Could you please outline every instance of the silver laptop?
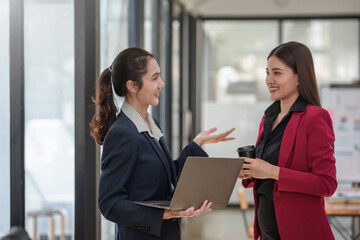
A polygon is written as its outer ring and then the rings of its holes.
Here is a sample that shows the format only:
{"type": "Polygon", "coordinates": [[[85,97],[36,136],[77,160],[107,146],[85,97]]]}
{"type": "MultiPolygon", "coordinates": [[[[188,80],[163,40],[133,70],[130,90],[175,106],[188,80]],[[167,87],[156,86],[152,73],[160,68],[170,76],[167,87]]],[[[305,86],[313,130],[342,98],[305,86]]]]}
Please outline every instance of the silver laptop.
{"type": "Polygon", "coordinates": [[[200,208],[205,200],[212,202],[212,209],[221,208],[226,208],[240,171],[243,164],[244,160],[239,158],[200,157],[188,157],[184,166],[171,201],[134,201],[137,204],[151,207],[174,210],[182,210],[191,207],[200,208]]]}

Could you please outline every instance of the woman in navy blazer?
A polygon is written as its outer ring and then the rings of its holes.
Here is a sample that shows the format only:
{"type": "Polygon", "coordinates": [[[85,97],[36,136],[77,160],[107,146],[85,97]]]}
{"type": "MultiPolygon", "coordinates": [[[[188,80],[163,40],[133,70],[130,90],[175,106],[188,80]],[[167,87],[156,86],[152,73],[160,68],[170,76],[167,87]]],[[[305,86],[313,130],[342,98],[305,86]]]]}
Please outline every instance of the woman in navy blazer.
{"type": "Polygon", "coordinates": [[[159,126],[152,118],[148,112],[149,105],[158,105],[160,92],[165,85],[160,76],[160,69],[153,55],[140,48],[128,48],[117,56],[109,69],[104,70],[97,81],[95,102],[99,108],[91,123],[92,135],[98,144],[103,146],[98,202],[99,208],[104,217],[116,224],[116,239],[124,239],[128,240],[137,239],[145,240],[149,239],[180,239],[180,218],[196,216],[211,211],[211,202],[205,201],[199,209],[190,208],[182,211],[172,211],[136,205],[133,201],[164,200],[170,200],[178,177],[188,156],[207,156],[200,146],[206,143],[215,143],[234,139],[227,137],[234,129],[215,135],[216,128],[201,132],[181,153],[178,159],[173,161],[159,126]],[[113,99],[113,88],[117,95],[125,97],[124,103],[119,114],[115,116],[118,111],[113,99]]]}
{"type": "Polygon", "coordinates": [[[246,163],[239,176],[243,181],[244,187],[254,187],[255,216],[254,225],[254,239],[266,240],[271,239],[294,240],[325,240],[334,239],[324,208],[324,197],[330,197],[335,191],[337,186],[335,162],[333,145],[335,140],[331,119],[327,111],[321,108],[311,52],[305,45],[295,42],[289,42],[280,45],[270,52],[268,58],[266,82],[270,92],[271,99],[276,101],[266,110],[261,123],[256,148],[256,159],[245,158],[246,163]]]}

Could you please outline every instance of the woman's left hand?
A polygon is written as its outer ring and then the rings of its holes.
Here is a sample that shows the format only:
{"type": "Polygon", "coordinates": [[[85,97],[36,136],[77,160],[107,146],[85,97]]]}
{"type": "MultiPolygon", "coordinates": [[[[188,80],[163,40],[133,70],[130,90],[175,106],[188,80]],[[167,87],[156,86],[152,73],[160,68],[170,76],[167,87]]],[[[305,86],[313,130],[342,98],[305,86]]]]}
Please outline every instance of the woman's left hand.
{"type": "Polygon", "coordinates": [[[277,166],[271,164],[261,159],[257,158],[256,159],[250,158],[242,157],[245,161],[241,170],[239,177],[243,179],[249,178],[266,179],[273,179],[278,180],[279,176],[279,172],[280,168],[277,166]]]}
{"type": "Polygon", "coordinates": [[[227,138],[228,135],[236,129],[234,128],[219,134],[211,135],[218,129],[215,127],[210,129],[209,130],[200,132],[195,138],[194,141],[196,143],[200,146],[204,144],[212,143],[216,143],[221,142],[233,140],[236,138],[232,137],[227,138]]]}

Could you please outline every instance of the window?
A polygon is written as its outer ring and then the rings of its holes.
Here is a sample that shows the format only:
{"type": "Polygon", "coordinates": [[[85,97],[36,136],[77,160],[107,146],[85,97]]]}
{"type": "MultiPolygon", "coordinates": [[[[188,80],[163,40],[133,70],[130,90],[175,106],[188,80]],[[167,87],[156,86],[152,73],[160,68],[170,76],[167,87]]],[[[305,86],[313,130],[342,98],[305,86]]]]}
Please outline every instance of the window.
{"type": "Polygon", "coordinates": [[[0,130],[0,151],[1,155],[0,162],[1,167],[0,170],[0,196],[2,196],[0,199],[0,236],[1,236],[8,232],[10,224],[10,144],[10,105],[9,72],[9,0],[0,0],[0,31],[3,35],[0,39],[0,71],[2,74],[0,81],[1,88],[0,89],[0,94],[2,98],[0,105],[1,112],[0,117],[0,125],[2,126],[0,130]]]}
{"type": "Polygon", "coordinates": [[[315,20],[287,20],[283,22],[283,31],[282,36],[283,42],[294,41],[302,42],[309,47],[313,55],[314,62],[318,85],[326,83],[336,83],[347,84],[351,83],[359,77],[359,19],[317,19],[315,20]]]}
{"type": "MultiPolygon", "coordinates": [[[[129,22],[128,18],[129,10],[129,0],[111,0],[107,1],[100,1],[100,40],[100,54],[101,58],[100,61],[101,71],[110,66],[117,55],[123,50],[128,47],[128,28],[129,22]]],[[[115,237],[115,225],[111,222],[102,217],[101,226],[101,240],[113,240],[115,237]]],[[[116,98],[119,107],[123,106],[122,105],[123,98],[116,98]]]]}
{"type": "Polygon", "coordinates": [[[60,232],[60,215],[65,218],[65,234],[69,237],[73,236],[74,226],[74,88],[74,2],[70,0],[55,1],[29,0],[24,3],[24,30],[25,94],[25,179],[26,183],[25,196],[25,205],[27,220],[26,228],[34,240],[34,234],[36,230],[38,236],[47,235],[50,223],[43,213],[49,210],[60,211],[55,217],[55,232],[57,236],[60,232]],[[35,216],[37,216],[37,230],[34,224],[35,216]]]}

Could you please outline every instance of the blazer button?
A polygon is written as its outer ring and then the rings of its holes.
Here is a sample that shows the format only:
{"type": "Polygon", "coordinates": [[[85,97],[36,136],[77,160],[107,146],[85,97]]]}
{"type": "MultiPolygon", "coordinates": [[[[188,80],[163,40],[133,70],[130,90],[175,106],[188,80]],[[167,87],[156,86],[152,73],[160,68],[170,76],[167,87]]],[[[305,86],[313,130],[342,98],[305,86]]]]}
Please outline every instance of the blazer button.
{"type": "Polygon", "coordinates": [[[178,219],[174,218],[176,219],[172,219],[172,221],[173,223],[177,223],[178,221],[178,219]]]}

